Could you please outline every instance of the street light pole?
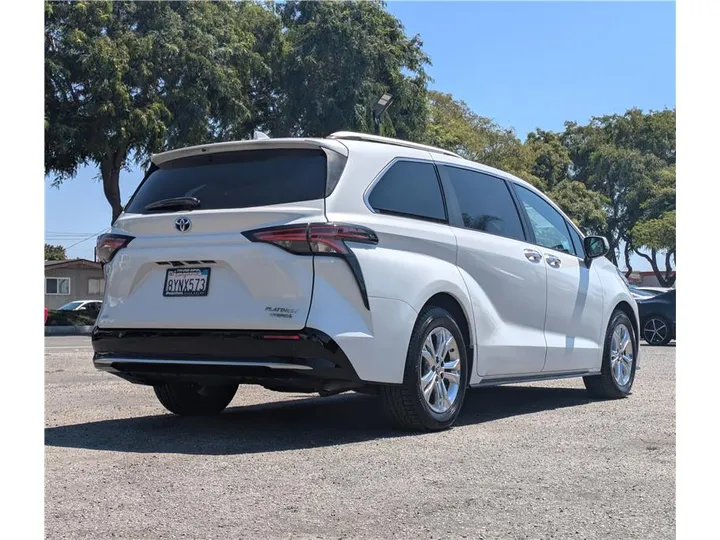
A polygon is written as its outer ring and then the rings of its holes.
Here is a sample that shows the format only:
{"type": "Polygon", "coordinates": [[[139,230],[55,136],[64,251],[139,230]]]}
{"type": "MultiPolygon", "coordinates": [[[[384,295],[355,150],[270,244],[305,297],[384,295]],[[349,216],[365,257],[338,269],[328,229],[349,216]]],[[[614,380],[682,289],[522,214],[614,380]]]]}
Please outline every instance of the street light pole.
{"type": "Polygon", "coordinates": [[[380,131],[381,117],[387,110],[391,104],[393,100],[393,96],[387,93],[383,93],[373,108],[373,117],[374,123],[375,135],[380,135],[380,131]]]}

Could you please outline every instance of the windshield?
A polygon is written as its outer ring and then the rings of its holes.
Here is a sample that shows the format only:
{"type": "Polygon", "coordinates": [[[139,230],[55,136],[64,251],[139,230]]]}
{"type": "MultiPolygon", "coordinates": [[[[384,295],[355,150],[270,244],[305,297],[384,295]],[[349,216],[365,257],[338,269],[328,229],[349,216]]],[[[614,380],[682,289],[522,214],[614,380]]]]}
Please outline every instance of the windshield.
{"type": "Polygon", "coordinates": [[[81,306],[82,302],[78,301],[74,301],[66,304],[59,308],[59,310],[74,310],[81,306]]]}

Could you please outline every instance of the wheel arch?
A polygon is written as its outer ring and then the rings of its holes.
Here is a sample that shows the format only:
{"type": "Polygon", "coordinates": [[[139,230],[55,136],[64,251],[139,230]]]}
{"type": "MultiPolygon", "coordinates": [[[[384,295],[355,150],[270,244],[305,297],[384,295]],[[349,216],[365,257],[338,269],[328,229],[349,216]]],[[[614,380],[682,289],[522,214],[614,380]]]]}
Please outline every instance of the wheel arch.
{"type": "MultiPolygon", "coordinates": [[[[471,319],[466,312],[459,300],[449,293],[445,292],[439,292],[430,297],[425,303],[419,312],[422,312],[426,307],[433,306],[442,308],[446,310],[452,315],[459,327],[466,345],[466,350],[468,357],[470,374],[474,373],[474,343],[470,323],[471,319]]],[[[470,377],[468,377],[468,382],[470,381],[470,377]]]]}
{"type": "Polygon", "coordinates": [[[639,318],[636,314],[632,307],[627,301],[623,300],[618,303],[613,310],[613,313],[618,310],[626,314],[631,321],[637,342],[639,343],[642,337],[640,330],[640,325],[639,318]]]}

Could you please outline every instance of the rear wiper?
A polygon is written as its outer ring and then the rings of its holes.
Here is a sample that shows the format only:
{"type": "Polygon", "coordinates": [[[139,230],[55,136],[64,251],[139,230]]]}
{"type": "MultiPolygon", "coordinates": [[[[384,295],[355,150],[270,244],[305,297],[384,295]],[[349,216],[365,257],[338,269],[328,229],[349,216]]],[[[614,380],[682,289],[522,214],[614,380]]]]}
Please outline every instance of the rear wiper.
{"type": "Polygon", "coordinates": [[[194,197],[178,197],[163,199],[150,203],[143,208],[148,211],[153,210],[177,208],[178,209],[191,209],[200,206],[200,200],[194,197]]]}

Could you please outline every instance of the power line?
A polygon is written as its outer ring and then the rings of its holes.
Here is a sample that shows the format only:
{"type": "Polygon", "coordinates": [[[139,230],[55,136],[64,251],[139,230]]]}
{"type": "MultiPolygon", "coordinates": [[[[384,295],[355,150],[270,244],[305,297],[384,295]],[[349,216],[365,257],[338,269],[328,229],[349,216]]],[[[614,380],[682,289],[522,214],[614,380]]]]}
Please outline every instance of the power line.
{"type": "Polygon", "coordinates": [[[50,231],[46,231],[45,234],[48,235],[75,235],[86,236],[94,233],[89,232],[76,232],[78,231],[72,232],[50,231]]]}
{"type": "Polygon", "coordinates": [[[71,249],[76,246],[109,230],[110,228],[111,227],[107,227],[102,230],[92,234],[85,238],[65,248],[67,250],[66,251],[71,249]]]}
{"type": "Polygon", "coordinates": [[[83,233],[81,234],[46,234],[45,237],[48,238],[69,238],[76,237],[83,238],[95,233],[83,233]]]}

